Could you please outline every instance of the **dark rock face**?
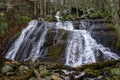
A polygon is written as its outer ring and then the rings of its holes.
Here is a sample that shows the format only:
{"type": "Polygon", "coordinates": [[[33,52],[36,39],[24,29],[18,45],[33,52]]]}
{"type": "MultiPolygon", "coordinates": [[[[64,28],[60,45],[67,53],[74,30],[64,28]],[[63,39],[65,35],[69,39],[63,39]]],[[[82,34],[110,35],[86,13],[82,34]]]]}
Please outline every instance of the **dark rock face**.
{"type": "Polygon", "coordinates": [[[46,60],[45,61],[55,62],[58,61],[60,57],[63,52],[65,44],[67,37],[68,32],[64,30],[56,29],[51,29],[49,30],[48,31],[48,32],[46,36],[46,38],[45,45],[44,45],[47,49],[46,55],[40,59],[44,60],[42,61],[46,60]]]}
{"type": "MultiPolygon", "coordinates": [[[[48,23],[46,22],[37,21],[37,25],[31,28],[35,28],[32,30],[30,29],[27,31],[25,33],[24,39],[20,46],[20,47],[15,58],[15,60],[23,62],[24,60],[28,61],[32,59],[30,58],[34,59],[38,59],[42,61],[53,62],[62,62],[64,65],[65,61],[65,56],[66,56],[64,52],[65,52],[66,42],[69,32],[69,31],[61,29],[55,29],[55,25],[51,25],[51,28],[49,25],[45,25],[48,23]],[[39,53],[36,55],[31,55],[35,53],[39,53]],[[34,50],[33,52],[31,51],[34,50]],[[39,54],[40,52],[40,56],[39,54]],[[44,37],[41,37],[42,36],[44,37]],[[37,58],[36,57],[37,55],[37,58]]],[[[86,23],[84,23],[83,23],[79,21],[73,21],[73,26],[74,24],[75,29],[86,29],[90,31],[92,36],[97,42],[99,45],[99,43],[106,47],[110,48],[113,52],[119,53],[120,52],[120,48],[118,47],[116,47],[116,45],[118,41],[117,36],[115,32],[114,25],[113,27],[112,23],[103,21],[101,20],[84,20],[82,21],[86,23]],[[85,27],[81,25],[85,24],[85,27]]],[[[76,35],[78,35],[77,33],[76,35]]],[[[117,46],[119,46],[118,44],[117,46]]]]}
{"type": "Polygon", "coordinates": [[[118,47],[116,46],[119,41],[118,40],[117,34],[114,27],[113,23],[109,21],[99,20],[88,20],[90,19],[86,20],[88,19],[84,20],[85,21],[89,24],[85,24],[87,25],[86,29],[90,30],[92,37],[96,40],[98,44],[102,44],[103,46],[108,47],[114,52],[116,53],[120,53],[120,47],[118,47]]]}

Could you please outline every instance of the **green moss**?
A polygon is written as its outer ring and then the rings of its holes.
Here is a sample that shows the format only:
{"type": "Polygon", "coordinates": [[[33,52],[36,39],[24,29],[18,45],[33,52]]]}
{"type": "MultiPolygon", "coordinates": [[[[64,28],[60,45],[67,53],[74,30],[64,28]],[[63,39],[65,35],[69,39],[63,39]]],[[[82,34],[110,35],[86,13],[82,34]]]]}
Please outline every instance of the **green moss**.
{"type": "Polygon", "coordinates": [[[110,74],[113,75],[120,76],[120,68],[113,68],[110,70],[110,74]]]}
{"type": "Polygon", "coordinates": [[[99,70],[97,70],[85,69],[84,71],[87,75],[92,77],[96,77],[102,74],[101,73],[99,70]]]}
{"type": "Polygon", "coordinates": [[[50,74],[49,70],[44,69],[40,71],[40,76],[43,77],[51,75],[50,74]]]}
{"type": "Polygon", "coordinates": [[[53,46],[49,46],[48,48],[48,52],[46,56],[48,61],[56,62],[61,54],[63,46],[63,45],[54,46],[53,44],[53,46]]]}
{"type": "Polygon", "coordinates": [[[32,75],[33,77],[33,71],[29,71],[21,75],[18,79],[21,80],[28,80],[32,75]]]}
{"type": "Polygon", "coordinates": [[[120,49],[120,41],[118,41],[120,40],[116,41],[115,47],[117,51],[118,50],[120,49]]]}
{"type": "Polygon", "coordinates": [[[2,68],[2,73],[6,73],[13,70],[13,68],[9,65],[4,65],[2,68]]]}
{"type": "Polygon", "coordinates": [[[6,19],[7,18],[2,17],[4,18],[0,18],[0,40],[4,39],[7,35],[8,31],[8,23],[6,19]]]}
{"type": "Polygon", "coordinates": [[[93,69],[102,69],[106,67],[110,67],[118,63],[119,61],[120,63],[120,60],[115,60],[111,61],[101,62],[89,64],[80,66],[75,68],[77,70],[83,70],[87,68],[95,70],[93,69]]]}
{"type": "Polygon", "coordinates": [[[67,15],[66,18],[67,21],[71,20],[75,20],[73,16],[71,15],[67,15]]]}
{"type": "Polygon", "coordinates": [[[107,79],[108,80],[120,80],[120,76],[114,76],[107,79]]]}
{"type": "Polygon", "coordinates": [[[54,30],[53,32],[52,28],[50,31],[49,29],[47,36],[45,44],[46,47],[48,47],[48,52],[46,56],[45,56],[47,61],[49,61],[56,62],[60,56],[63,50],[65,41],[67,37],[67,31],[61,29],[59,30],[58,31],[56,35],[55,31],[54,30]]]}
{"type": "Polygon", "coordinates": [[[19,25],[24,25],[28,24],[28,23],[31,19],[31,17],[25,16],[18,16],[17,19],[16,24],[19,25]]]}
{"type": "Polygon", "coordinates": [[[45,19],[45,21],[53,21],[54,20],[54,16],[50,15],[47,15],[45,19]]]}

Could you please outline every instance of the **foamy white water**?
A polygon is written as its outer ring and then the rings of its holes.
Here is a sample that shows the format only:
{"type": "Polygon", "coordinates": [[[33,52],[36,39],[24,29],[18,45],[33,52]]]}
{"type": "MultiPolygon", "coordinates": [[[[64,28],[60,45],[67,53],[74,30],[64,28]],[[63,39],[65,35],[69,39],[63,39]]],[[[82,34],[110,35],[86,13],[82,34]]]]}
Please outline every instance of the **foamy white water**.
{"type": "MultiPolygon", "coordinates": [[[[73,67],[79,66],[85,64],[95,63],[97,61],[96,59],[96,55],[100,55],[96,53],[98,52],[98,50],[102,52],[103,55],[105,60],[110,60],[115,59],[115,60],[120,58],[119,56],[112,52],[111,51],[109,48],[105,47],[100,44],[97,44],[97,43],[91,36],[90,32],[87,30],[71,30],[69,33],[67,41],[67,45],[65,50],[66,56],[66,61],[65,65],[67,65],[73,67]]],[[[82,26],[85,27],[85,25],[82,26]]],[[[82,23],[83,24],[86,22],[82,23]]]]}
{"type": "MultiPolygon", "coordinates": [[[[55,17],[56,17],[58,21],[55,24],[54,29],[56,29],[56,32],[58,29],[62,29],[67,31],[68,33],[68,37],[66,43],[67,41],[64,51],[66,60],[65,61],[65,65],[67,65],[73,67],[79,66],[84,64],[88,64],[97,62],[98,55],[100,57],[101,57],[100,54],[102,54],[103,61],[104,60],[115,60],[120,58],[119,56],[112,52],[111,51],[109,48],[105,47],[101,44],[98,44],[91,36],[90,32],[87,30],[85,30],[86,28],[87,23],[85,21],[81,21],[80,24],[80,28],[81,26],[82,30],[78,30],[74,29],[74,25],[73,25],[72,21],[60,21],[59,16],[60,12],[57,12],[55,17]],[[101,53],[98,52],[100,51],[101,53]]],[[[41,57],[43,53],[44,55],[45,49],[44,45],[47,33],[49,28],[52,29],[52,27],[50,27],[54,25],[54,23],[42,22],[36,20],[32,20],[28,25],[22,32],[21,34],[16,41],[12,44],[5,57],[8,59],[22,61],[26,61],[30,60],[34,61],[40,57],[41,57]]],[[[53,44],[54,42],[56,40],[53,40],[53,44]]],[[[53,37],[56,38],[56,37],[57,36],[53,37]]],[[[95,27],[94,25],[93,27],[95,27]]],[[[57,34],[57,32],[55,33],[57,34]]]]}

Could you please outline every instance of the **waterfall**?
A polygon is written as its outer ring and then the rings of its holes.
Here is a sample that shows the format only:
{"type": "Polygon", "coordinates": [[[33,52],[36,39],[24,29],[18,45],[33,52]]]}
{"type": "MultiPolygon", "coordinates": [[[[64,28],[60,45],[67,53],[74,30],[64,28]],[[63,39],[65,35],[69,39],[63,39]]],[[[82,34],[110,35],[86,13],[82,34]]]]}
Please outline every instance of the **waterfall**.
{"type": "MultiPolygon", "coordinates": [[[[114,60],[119,59],[119,56],[111,51],[109,48],[105,47],[101,44],[98,44],[95,39],[92,38],[91,33],[93,27],[94,29],[95,25],[93,25],[89,26],[89,24],[83,20],[84,21],[80,21],[79,28],[80,29],[75,29],[75,26],[74,26],[72,21],[60,21],[59,16],[60,12],[57,12],[56,17],[58,21],[56,22],[48,22],[42,21],[32,20],[25,29],[24,28],[21,34],[11,45],[5,56],[8,59],[15,60],[23,62],[26,61],[30,61],[30,60],[34,61],[37,59],[44,58],[45,55],[49,52],[48,47],[52,46],[52,48],[55,44],[60,42],[59,38],[56,36],[58,36],[58,32],[59,30],[63,30],[67,32],[68,33],[67,37],[66,44],[64,44],[64,49],[65,50],[61,51],[61,55],[64,55],[65,59],[64,61],[66,66],[67,65],[72,67],[81,66],[79,65],[94,63],[98,61],[105,60],[103,61],[110,60],[114,60]],[[52,30],[54,30],[55,35],[54,33],[52,40],[53,41],[52,44],[48,45],[46,45],[46,37],[49,36],[49,32],[52,30]],[[57,38],[59,39],[56,39],[57,38]],[[56,41],[57,40],[59,41],[56,41]]],[[[63,34],[64,33],[60,33],[62,37],[63,34]]],[[[61,40],[61,37],[60,38],[61,40]]]]}
{"type": "Polygon", "coordinates": [[[12,44],[10,48],[6,54],[6,56],[4,56],[8,59],[15,60],[23,61],[25,60],[29,60],[29,59],[34,61],[36,59],[42,54],[43,50],[43,48],[42,48],[44,43],[46,34],[48,29],[47,26],[49,26],[45,24],[48,24],[44,22],[40,22],[36,20],[32,20],[27,27],[23,30],[21,34],[16,41],[12,44]]]}
{"type": "MultiPolygon", "coordinates": [[[[68,36],[66,49],[65,50],[66,57],[66,61],[65,65],[72,66],[70,67],[75,67],[80,65],[93,63],[97,62],[97,58],[98,58],[103,57],[101,56],[100,56],[102,53],[103,56],[104,61],[105,60],[110,60],[115,59],[113,60],[119,59],[119,55],[118,57],[115,53],[111,52],[112,51],[108,48],[103,46],[104,45],[98,44],[97,43],[93,38],[92,38],[90,33],[89,30],[84,30],[86,29],[81,30],[77,30],[73,29],[75,30],[70,31],[68,36]],[[98,51],[101,51],[101,54],[100,52],[98,51]]],[[[81,22],[81,26],[82,28],[86,28],[85,24],[87,24],[86,22],[82,21],[81,22]]]]}

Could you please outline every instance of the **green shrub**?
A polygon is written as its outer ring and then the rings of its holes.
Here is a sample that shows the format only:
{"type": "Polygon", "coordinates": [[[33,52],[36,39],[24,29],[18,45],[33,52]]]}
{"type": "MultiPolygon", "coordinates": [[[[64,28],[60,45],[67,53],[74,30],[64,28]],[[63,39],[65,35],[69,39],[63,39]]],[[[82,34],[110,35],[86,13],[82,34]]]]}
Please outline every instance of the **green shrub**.
{"type": "Polygon", "coordinates": [[[17,24],[19,24],[23,25],[28,23],[31,19],[30,17],[26,16],[19,16],[17,20],[17,24]]]}
{"type": "Polygon", "coordinates": [[[6,38],[6,36],[8,32],[8,24],[6,19],[5,18],[1,18],[3,19],[0,19],[0,40],[2,40],[5,36],[6,38]]]}

